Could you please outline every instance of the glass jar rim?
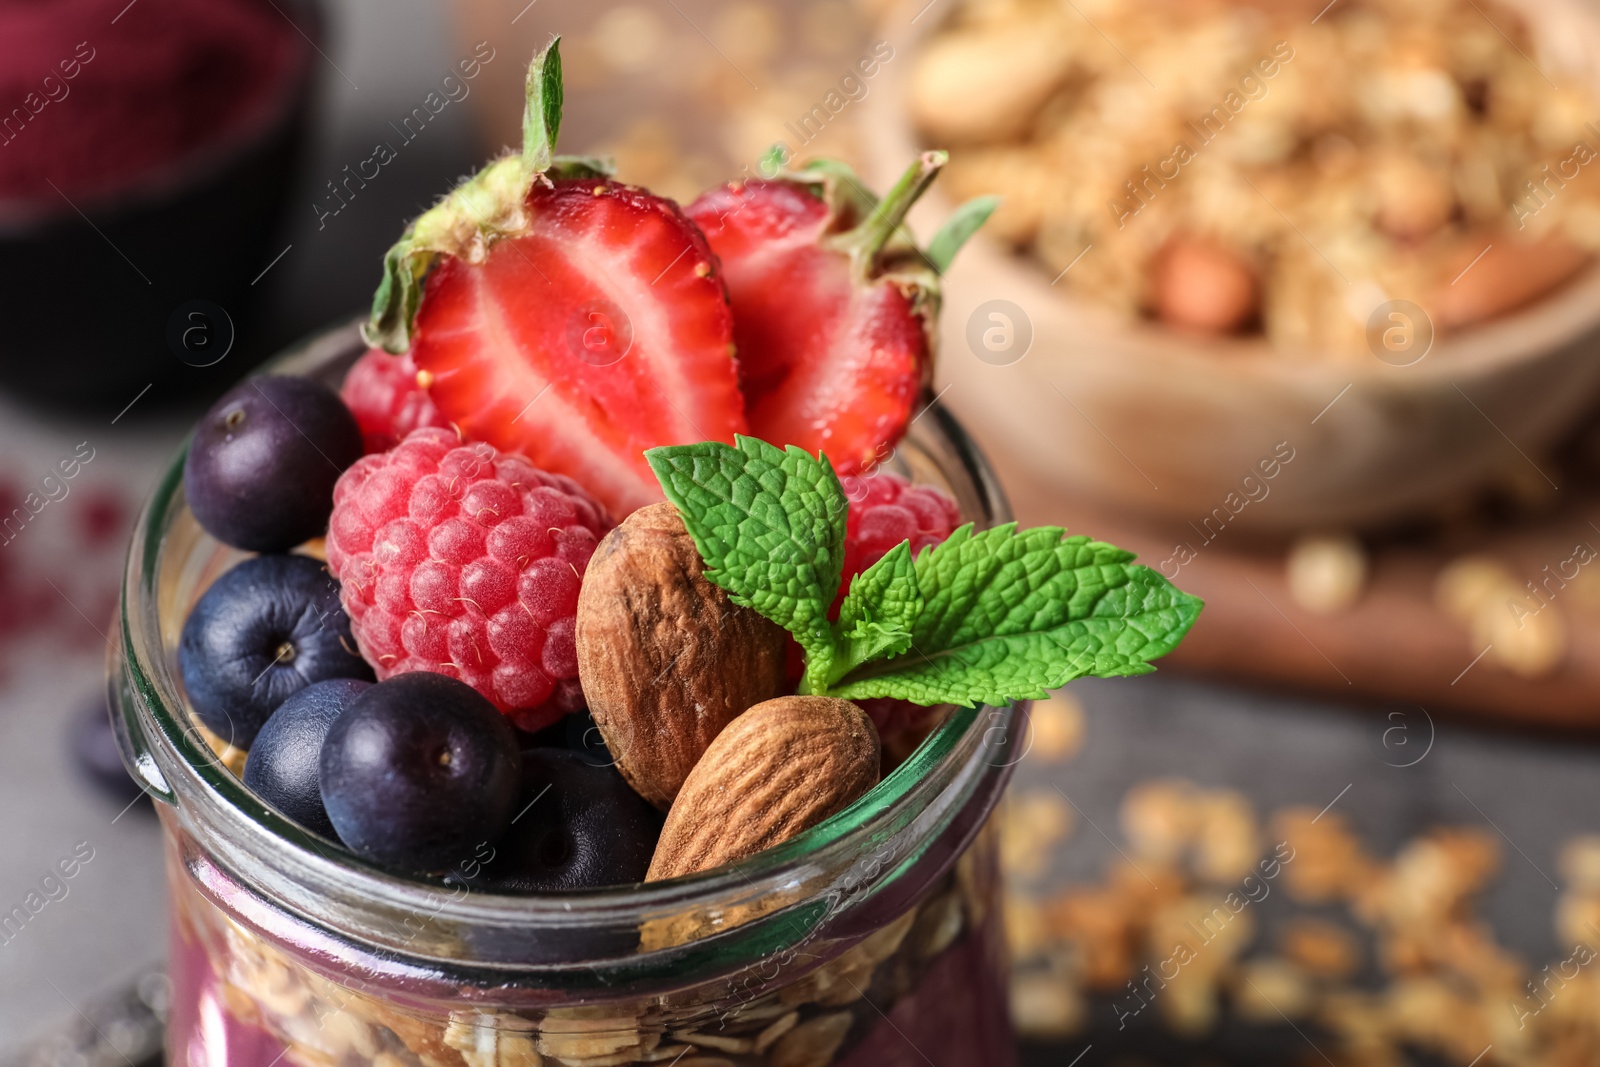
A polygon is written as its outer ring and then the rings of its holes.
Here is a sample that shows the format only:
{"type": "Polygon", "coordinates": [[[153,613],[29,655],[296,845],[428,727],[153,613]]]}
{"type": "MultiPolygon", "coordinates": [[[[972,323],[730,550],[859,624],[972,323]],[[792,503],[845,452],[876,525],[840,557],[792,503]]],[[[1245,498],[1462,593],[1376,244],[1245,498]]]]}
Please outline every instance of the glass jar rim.
{"type": "MultiPolygon", "coordinates": [[[[164,642],[158,588],[165,567],[170,523],[179,512],[187,437],[141,512],[129,550],[119,613],[121,647],[112,664],[113,715],[129,769],[147,790],[191,822],[200,818],[210,830],[205,841],[232,876],[278,904],[299,910],[283,891],[296,885],[313,891],[307,900],[336,893],[344,903],[492,927],[558,930],[676,915],[699,906],[729,907],[804,884],[827,871],[848,869],[850,857],[907,832],[926,837],[950,822],[957,800],[976,791],[986,770],[1009,770],[1009,740],[1019,708],[957,708],[904,762],[857,802],[802,835],[743,861],[697,875],[641,885],[534,895],[514,895],[472,890],[440,904],[439,896],[451,886],[408,877],[341,850],[330,855],[323,841],[261,802],[219,759],[195,729],[164,642]],[[980,716],[994,725],[975,729],[980,716]]],[[[949,452],[979,509],[973,519],[983,526],[1009,520],[1009,506],[989,466],[958,422],[927,397],[925,439],[949,452]]],[[[267,364],[264,373],[312,373],[361,345],[353,322],[307,339],[267,364]]],[[[374,929],[346,928],[335,933],[395,949],[374,929]]],[[[888,862],[906,864],[916,857],[892,856],[888,862]]],[[[409,955],[427,954],[402,944],[409,955]]]]}

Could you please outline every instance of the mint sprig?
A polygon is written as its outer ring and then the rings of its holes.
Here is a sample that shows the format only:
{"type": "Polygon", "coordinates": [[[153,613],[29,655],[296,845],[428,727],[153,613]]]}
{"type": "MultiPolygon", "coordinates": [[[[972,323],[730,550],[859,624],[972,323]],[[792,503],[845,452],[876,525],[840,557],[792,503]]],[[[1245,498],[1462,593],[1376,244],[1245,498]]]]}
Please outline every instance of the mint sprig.
{"type": "Polygon", "coordinates": [[[917,580],[908,542],[902,542],[853,580],[833,629],[834,654],[826,682],[829,688],[851,672],[873,661],[900,655],[911,647],[914,637],[913,629],[924,609],[925,601],[917,580]]]}
{"type": "Polygon", "coordinates": [[[892,697],[924,704],[994,704],[1037,697],[1077,677],[1138,675],[1154,670],[1149,661],[1170,652],[1193,625],[1203,605],[1123,549],[1051,526],[1019,531],[1013,523],[977,533],[970,523],[913,560],[906,542],[855,578],[833,624],[826,617],[841,580],[847,500],[827,458],[740,437],[735,447],[713,442],[657,448],[645,453],[667,496],[677,506],[705,562],[707,577],[729,592],[734,602],[751,607],[795,635],[807,657],[801,691],[857,699],[892,697]]]}
{"type": "Polygon", "coordinates": [[[994,704],[1013,699],[1037,698],[1077,677],[1138,675],[1155,670],[1148,661],[1170,652],[1196,620],[1202,602],[1176,588],[1155,570],[1133,563],[1133,553],[1081,536],[1065,537],[1061,527],[1041,527],[1020,531],[1010,524],[978,533],[966,525],[915,560],[915,578],[925,605],[913,624],[908,653],[867,663],[844,676],[830,692],[849,699],[893,697],[920,703],[994,704]]]}
{"type": "Polygon", "coordinates": [[[677,507],[706,565],[706,577],[727,591],[734,603],[750,607],[791,632],[806,654],[808,681],[827,675],[834,657],[835,641],[827,615],[840,583],[848,502],[830,463],[795,447],[781,449],[758,439],[738,436],[735,447],[716,442],[654,448],[644,454],[666,495],[677,507]]]}

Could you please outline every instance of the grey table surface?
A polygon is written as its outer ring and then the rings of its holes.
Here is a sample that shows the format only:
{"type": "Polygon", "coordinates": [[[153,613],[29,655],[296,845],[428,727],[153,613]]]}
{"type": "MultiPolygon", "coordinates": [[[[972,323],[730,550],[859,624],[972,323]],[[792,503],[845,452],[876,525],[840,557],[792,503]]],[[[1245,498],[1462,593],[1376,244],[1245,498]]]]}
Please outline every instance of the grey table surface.
{"type": "MultiPolygon", "coordinates": [[[[1094,879],[1114,852],[1119,801],[1132,783],[1161,774],[1242,789],[1262,812],[1289,804],[1336,805],[1380,854],[1437,822],[1491,825],[1508,841],[1503,871],[1484,903],[1501,939],[1532,960],[1558,955],[1549,920],[1557,892],[1556,850],[1562,840],[1600,825],[1600,751],[1590,744],[1433,723],[1417,708],[1346,706],[1160,674],[1137,679],[1078,683],[1072,689],[1088,711],[1085,747],[1073,762],[1053,769],[1022,763],[1023,783],[1049,774],[1105,835],[1080,829],[1062,854],[1060,877],[1094,879]],[[1382,740],[1392,712],[1406,714],[1419,752],[1431,736],[1432,748],[1415,766],[1403,767],[1382,740]]],[[[54,864],[82,841],[94,858],[17,936],[0,943],[0,1055],[14,1049],[162,958],[166,937],[159,835],[155,820],[139,805],[130,810],[85,786],[71,764],[65,737],[69,719],[98,688],[104,671],[99,640],[66,649],[28,644],[0,685],[0,912],[22,901],[54,864]]],[[[344,0],[330,5],[331,22],[315,143],[291,207],[287,254],[268,277],[273,329],[287,339],[349,316],[366,301],[378,255],[408,218],[477,162],[478,145],[465,108],[440,123],[350,210],[319,231],[313,205],[325,181],[365,151],[396,108],[422,97],[454,58],[456,46],[442,7],[424,0],[344,0]]],[[[149,485],[194,414],[180,409],[147,419],[60,421],[0,400],[0,443],[8,463],[43,465],[89,428],[108,470],[131,485],[149,485]]]]}

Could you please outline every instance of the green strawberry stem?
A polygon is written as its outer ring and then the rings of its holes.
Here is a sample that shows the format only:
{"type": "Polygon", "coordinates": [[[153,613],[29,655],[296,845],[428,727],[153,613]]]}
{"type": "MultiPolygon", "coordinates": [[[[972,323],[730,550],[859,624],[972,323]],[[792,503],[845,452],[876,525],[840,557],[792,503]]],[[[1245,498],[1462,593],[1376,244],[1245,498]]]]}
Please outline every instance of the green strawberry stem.
{"type": "Polygon", "coordinates": [[[522,152],[507,153],[464,181],[411,224],[385,255],[383,273],[368,322],[362,325],[362,336],[368,344],[398,355],[410,349],[413,325],[427,272],[440,254],[479,263],[496,241],[523,233],[528,223],[523,205],[534,182],[554,178],[607,177],[611,171],[610,163],[596,159],[553,155],[562,119],[563,89],[558,36],[531,61],[526,80],[522,152]]]}
{"type": "Polygon", "coordinates": [[[835,246],[851,255],[854,274],[862,281],[875,277],[878,272],[879,255],[904,222],[906,215],[931,184],[948,159],[948,154],[942,151],[931,151],[920,154],[861,223],[834,240],[835,246]]]}

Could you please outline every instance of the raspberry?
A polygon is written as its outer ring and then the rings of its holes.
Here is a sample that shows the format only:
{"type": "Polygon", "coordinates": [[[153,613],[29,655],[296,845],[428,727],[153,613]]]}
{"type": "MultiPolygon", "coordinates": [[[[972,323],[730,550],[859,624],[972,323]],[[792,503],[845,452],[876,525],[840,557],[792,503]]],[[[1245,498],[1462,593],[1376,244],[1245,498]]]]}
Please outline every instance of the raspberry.
{"type": "Polygon", "coordinates": [[[426,426],[448,428],[450,423],[434,404],[429,393],[418,382],[418,370],[409,355],[395,356],[373,348],[356,361],[347,374],[341,388],[341,396],[360,426],[367,454],[390,450],[414,430],[426,426]]]}
{"type": "Polygon", "coordinates": [[[881,741],[887,746],[909,737],[919,740],[924,736],[939,713],[939,709],[893,698],[871,698],[854,701],[866,712],[878,731],[881,741]]]}
{"type": "Polygon", "coordinates": [[[539,470],[522,456],[499,452],[485,443],[462,443],[453,431],[429,427],[414,430],[392,451],[360,458],[338,481],[326,545],[329,568],[342,582],[341,594],[358,646],[381,680],[407,671],[432,671],[460,679],[490,700],[521,729],[534,731],[583,706],[574,641],[576,607],[582,574],[598,540],[612,526],[603,509],[571,479],[539,470]]]}
{"type": "Polygon", "coordinates": [[[875,563],[901,542],[909,539],[912,556],[947,538],[960,523],[959,511],[954,501],[942,491],[926,485],[913,486],[904,477],[885,471],[879,471],[867,476],[844,476],[840,481],[849,500],[842,584],[838,598],[841,603],[851,579],[875,563]]]}

